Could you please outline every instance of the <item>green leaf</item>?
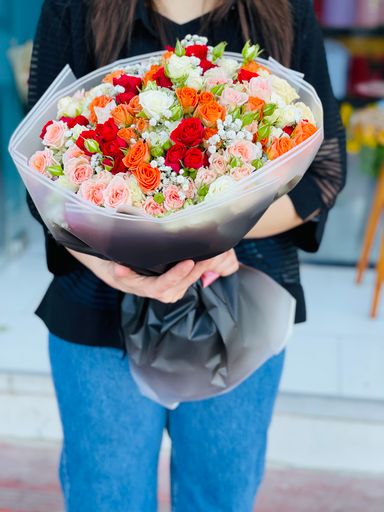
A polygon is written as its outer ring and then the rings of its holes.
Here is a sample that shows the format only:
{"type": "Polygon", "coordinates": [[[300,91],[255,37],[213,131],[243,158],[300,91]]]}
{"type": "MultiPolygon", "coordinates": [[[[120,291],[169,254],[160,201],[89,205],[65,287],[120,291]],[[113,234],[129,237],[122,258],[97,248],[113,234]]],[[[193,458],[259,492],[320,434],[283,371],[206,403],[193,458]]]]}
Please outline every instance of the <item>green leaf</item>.
{"type": "Polygon", "coordinates": [[[183,171],[183,176],[189,177],[193,180],[197,179],[196,178],[197,173],[197,169],[189,168],[184,168],[183,171]]]}
{"type": "Polygon", "coordinates": [[[165,199],[164,195],[163,194],[159,192],[159,193],[154,194],[153,198],[155,202],[159,204],[163,204],[165,199]]]}
{"type": "Polygon", "coordinates": [[[257,44],[251,45],[250,41],[248,40],[245,44],[241,52],[243,57],[243,64],[246,64],[256,59],[262,52],[259,45],[257,44]]]}
{"type": "Polygon", "coordinates": [[[59,165],[55,165],[53,166],[49,166],[47,167],[47,171],[54,176],[59,176],[64,174],[62,167],[59,165]]]}
{"type": "Polygon", "coordinates": [[[163,146],[164,151],[167,151],[172,145],[171,139],[170,141],[169,139],[163,144],[162,148],[163,146]]]}
{"type": "Polygon", "coordinates": [[[170,110],[172,114],[170,118],[171,121],[176,121],[182,118],[183,116],[183,111],[182,107],[178,104],[176,105],[174,105],[170,110]]]}
{"type": "Polygon", "coordinates": [[[220,42],[220,43],[213,47],[212,53],[214,62],[218,59],[222,57],[223,54],[228,43],[224,41],[220,42]]]}
{"type": "Polygon", "coordinates": [[[207,194],[209,189],[209,186],[207,184],[204,184],[198,189],[197,193],[200,198],[204,198],[207,194]]]}
{"type": "Polygon", "coordinates": [[[163,156],[164,152],[164,151],[163,147],[159,146],[154,146],[153,148],[152,146],[150,152],[153,157],[159,157],[163,156]]]}
{"type": "Polygon", "coordinates": [[[233,168],[241,166],[242,162],[240,158],[238,157],[232,157],[230,161],[229,160],[229,165],[232,169],[233,168]]]}
{"type": "Polygon", "coordinates": [[[260,125],[258,129],[258,141],[264,139],[269,136],[271,129],[271,125],[267,124],[262,124],[264,125],[260,125]]]}
{"type": "Polygon", "coordinates": [[[144,110],[141,110],[137,115],[136,113],[136,117],[138,117],[148,119],[148,117],[146,113],[145,114],[144,110]]]}
{"type": "Polygon", "coordinates": [[[257,111],[253,111],[247,112],[242,116],[242,126],[244,127],[249,125],[253,122],[259,119],[260,115],[260,113],[257,109],[257,111]]]}
{"type": "Polygon", "coordinates": [[[225,84],[218,84],[214,86],[213,86],[211,90],[212,94],[219,96],[221,95],[225,87],[225,84]]]}
{"type": "Polygon", "coordinates": [[[176,56],[180,57],[184,55],[185,55],[185,50],[181,44],[179,39],[178,38],[175,47],[175,52],[176,56]]]}

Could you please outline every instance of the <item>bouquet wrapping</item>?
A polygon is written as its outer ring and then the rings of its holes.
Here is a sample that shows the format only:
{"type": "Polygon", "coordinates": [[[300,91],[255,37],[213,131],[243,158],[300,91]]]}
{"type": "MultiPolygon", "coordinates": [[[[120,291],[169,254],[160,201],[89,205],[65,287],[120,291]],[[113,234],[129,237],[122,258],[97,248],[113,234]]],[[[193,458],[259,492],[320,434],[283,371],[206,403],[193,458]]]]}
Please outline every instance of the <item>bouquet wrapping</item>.
{"type": "MultiPolygon", "coordinates": [[[[323,115],[321,103],[315,91],[300,74],[284,67],[272,59],[265,60],[258,57],[258,46],[246,44],[241,55],[224,51],[225,43],[212,47],[200,36],[188,36],[173,49],[121,60],[77,79],[67,65],[15,131],[8,147],[20,174],[46,226],[57,241],[69,248],[118,262],[145,274],[160,274],[182,259],[206,259],[234,247],[257,222],[272,202],[293,188],[306,172],[323,140],[323,115]]],[[[127,296],[123,304],[123,326],[133,373],[144,393],[166,404],[209,396],[229,390],[280,349],[293,320],[292,299],[283,289],[256,271],[243,268],[236,277],[221,279],[207,290],[197,283],[180,303],[167,306],[150,300],[127,296]],[[281,303],[287,307],[276,332],[275,314],[282,311],[281,303]],[[150,319],[172,318],[152,328],[150,319]],[[271,306],[267,310],[261,306],[263,301],[271,306]],[[180,385],[185,372],[185,386],[180,385]]]]}

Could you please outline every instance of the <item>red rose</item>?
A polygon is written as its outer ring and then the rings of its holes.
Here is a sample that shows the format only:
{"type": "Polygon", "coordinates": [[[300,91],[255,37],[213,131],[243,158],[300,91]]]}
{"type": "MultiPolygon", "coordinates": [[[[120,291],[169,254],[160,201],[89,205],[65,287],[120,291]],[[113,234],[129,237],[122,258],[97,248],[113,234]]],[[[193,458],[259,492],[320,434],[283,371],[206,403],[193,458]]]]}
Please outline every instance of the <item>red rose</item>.
{"type": "Polygon", "coordinates": [[[204,126],[198,118],[187,118],[182,120],[175,130],[171,131],[170,137],[173,142],[181,144],[189,147],[198,146],[202,142],[204,134],[204,126]]]}
{"type": "Polygon", "coordinates": [[[46,133],[48,126],[52,124],[53,122],[53,120],[51,120],[47,122],[43,127],[40,134],[40,138],[43,139],[46,133]]]}
{"type": "Polygon", "coordinates": [[[185,52],[186,56],[194,56],[202,60],[207,58],[208,51],[208,47],[205,45],[194,44],[196,45],[190,45],[185,48],[185,52]]]}
{"type": "Polygon", "coordinates": [[[119,129],[112,118],[109,118],[105,123],[101,124],[97,124],[95,130],[98,136],[105,141],[111,141],[115,139],[117,135],[117,133],[119,129]]]}
{"type": "Polygon", "coordinates": [[[282,130],[290,136],[294,130],[294,127],[292,126],[285,126],[282,130]]]}
{"type": "Polygon", "coordinates": [[[135,95],[139,92],[138,91],[142,84],[142,82],[141,78],[128,75],[124,74],[117,78],[113,78],[113,85],[117,86],[118,85],[124,87],[126,93],[131,92],[135,95]]]}
{"type": "Polygon", "coordinates": [[[170,52],[174,52],[175,50],[175,48],[169,45],[166,45],[165,47],[166,51],[170,52]]]}
{"type": "Polygon", "coordinates": [[[168,88],[172,88],[172,81],[165,75],[165,71],[164,67],[161,67],[153,76],[153,78],[158,86],[168,88]]]}
{"type": "Polygon", "coordinates": [[[181,167],[181,161],[183,158],[186,151],[185,146],[177,143],[172,146],[168,150],[165,157],[165,164],[173,169],[173,171],[178,172],[181,167]]]}
{"type": "Polygon", "coordinates": [[[200,62],[199,66],[203,69],[203,73],[204,73],[208,70],[212,68],[214,68],[218,66],[214,64],[210,61],[206,59],[202,59],[200,62]]]}
{"type": "Polygon", "coordinates": [[[259,76],[258,73],[257,73],[241,68],[238,74],[238,78],[237,78],[239,82],[250,81],[251,78],[259,76]]]}
{"type": "Polygon", "coordinates": [[[123,103],[128,104],[130,101],[136,94],[130,91],[131,92],[126,92],[116,95],[116,100],[117,104],[121,104],[123,103]]]}
{"type": "Polygon", "coordinates": [[[75,143],[83,152],[90,156],[93,154],[86,149],[84,144],[85,140],[89,139],[94,140],[99,143],[100,143],[100,138],[97,134],[95,130],[86,130],[82,132],[81,133],[75,143]]]}
{"type": "Polygon", "coordinates": [[[102,151],[104,155],[114,157],[112,158],[117,158],[121,157],[121,160],[124,156],[122,149],[128,145],[123,140],[119,138],[114,139],[116,140],[106,141],[102,142],[100,145],[102,151]],[[123,145],[121,144],[121,140],[125,144],[123,145]]]}
{"type": "MultiPolygon", "coordinates": [[[[113,166],[110,172],[114,175],[120,173],[126,173],[127,171],[127,169],[123,163],[123,158],[120,157],[120,156],[116,156],[114,157],[113,166]]],[[[121,154],[122,157],[125,157],[123,156],[125,155],[121,154]]]]}
{"type": "Polygon", "coordinates": [[[78,115],[78,116],[71,118],[73,117],[61,117],[60,120],[66,123],[69,129],[70,129],[77,125],[87,126],[89,124],[89,120],[84,116],[82,115],[78,115]]]}
{"type": "Polygon", "coordinates": [[[185,167],[189,168],[198,169],[203,166],[204,160],[204,154],[199,148],[195,147],[187,150],[186,152],[183,160],[185,167]]]}

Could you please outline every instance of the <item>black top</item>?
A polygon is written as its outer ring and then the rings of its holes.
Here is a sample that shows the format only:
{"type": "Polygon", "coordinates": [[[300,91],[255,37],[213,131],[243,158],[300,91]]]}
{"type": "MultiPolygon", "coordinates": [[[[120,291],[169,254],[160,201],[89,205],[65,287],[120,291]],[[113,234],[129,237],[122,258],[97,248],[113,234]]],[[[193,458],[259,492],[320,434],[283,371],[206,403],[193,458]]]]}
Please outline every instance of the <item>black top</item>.
{"type": "MultiPolygon", "coordinates": [[[[235,248],[240,261],[266,272],[290,291],[297,301],[296,322],[305,321],[305,303],[300,280],[297,247],[312,252],[318,249],[328,212],[345,182],[345,141],[337,104],[332,93],[325,56],[321,31],[315,19],[311,0],[291,0],[293,10],[295,38],[290,67],[305,73],[305,79],[315,87],[323,103],[325,118],[325,140],[313,163],[301,181],[289,195],[299,216],[304,219],[317,210],[321,211],[316,219],[284,234],[268,238],[243,241],[235,248]]],[[[69,254],[64,247],[57,244],[45,227],[32,201],[27,198],[33,216],[43,225],[45,231],[48,268],[55,276],[37,312],[51,332],[62,338],[78,343],[91,345],[119,347],[123,346],[120,334],[120,305],[123,294],[109,287],[69,254]]],[[[96,68],[95,61],[86,41],[86,24],[87,4],[85,0],[45,0],[35,38],[29,86],[29,103],[30,107],[37,101],[64,66],[69,63],[76,76],[81,77],[96,68]]],[[[211,45],[226,40],[231,51],[239,52],[244,44],[241,34],[238,12],[235,6],[220,24],[200,30],[201,18],[182,25],[163,19],[167,24],[166,31],[170,44],[189,33],[199,33],[208,37],[211,45]]],[[[158,35],[151,25],[149,14],[143,1],[139,1],[137,9],[131,44],[121,50],[120,58],[155,51],[162,48],[158,35]]],[[[256,32],[251,38],[264,46],[261,38],[256,32]]]]}

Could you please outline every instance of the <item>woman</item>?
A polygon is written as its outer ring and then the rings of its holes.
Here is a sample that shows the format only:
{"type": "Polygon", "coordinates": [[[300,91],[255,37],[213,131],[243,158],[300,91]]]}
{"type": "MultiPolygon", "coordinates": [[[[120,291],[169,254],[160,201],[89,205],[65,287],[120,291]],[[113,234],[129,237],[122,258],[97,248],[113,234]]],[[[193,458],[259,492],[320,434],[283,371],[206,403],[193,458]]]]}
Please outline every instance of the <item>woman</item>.
{"type": "MultiPolygon", "coordinates": [[[[140,395],[130,376],[119,333],[120,305],[124,292],[149,296],[165,302],[174,302],[208,269],[224,276],[236,271],[240,261],[265,271],[290,291],[297,301],[296,322],[305,321],[304,297],[300,283],[297,248],[315,251],[319,245],[327,215],[344,183],[344,145],[337,105],[331,91],[320,30],[315,20],[310,0],[177,0],[130,1],[126,0],[45,0],[35,41],[30,78],[30,105],[34,104],[67,62],[78,77],[116,59],[157,50],[192,32],[206,35],[212,45],[226,39],[231,51],[240,51],[248,36],[265,48],[265,53],[304,73],[317,90],[324,104],[325,116],[325,141],[311,168],[293,192],[275,202],[236,250],[196,264],[191,261],[181,262],[161,277],[143,277],[124,267],[66,249],[56,243],[45,229],[48,266],[54,278],[37,312],[50,330],[50,356],[64,433],[61,467],[61,478],[67,511],[72,512],[149,512],[156,509],[156,478],[158,457],[163,430],[167,429],[172,440],[172,501],[175,512],[250,512],[263,474],[267,432],[283,366],[284,352],[272,358],[235,390],[218,398],[180,405],[175,411],[168,411],[140,395]]],[[[33,204],[29,201],[32,212],[41,222],[33,204]]]]}

